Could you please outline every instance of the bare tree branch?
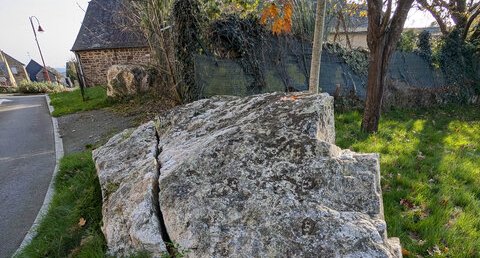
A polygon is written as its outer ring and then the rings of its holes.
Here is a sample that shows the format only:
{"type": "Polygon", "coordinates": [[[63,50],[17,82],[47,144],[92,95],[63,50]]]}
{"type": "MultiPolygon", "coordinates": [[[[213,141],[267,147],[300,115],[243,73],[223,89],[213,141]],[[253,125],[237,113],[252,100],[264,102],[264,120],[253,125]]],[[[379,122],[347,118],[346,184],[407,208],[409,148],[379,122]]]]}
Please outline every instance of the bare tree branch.
{"type": "Polygon", "coordinates": [[[478,7],[476,11],[470,16],[464,28],[463,37],[464,41],[465,40],[467,36],[471,26],[473,22],[476,18],[476,17],[480,15],[480,7],[478,7]]]}

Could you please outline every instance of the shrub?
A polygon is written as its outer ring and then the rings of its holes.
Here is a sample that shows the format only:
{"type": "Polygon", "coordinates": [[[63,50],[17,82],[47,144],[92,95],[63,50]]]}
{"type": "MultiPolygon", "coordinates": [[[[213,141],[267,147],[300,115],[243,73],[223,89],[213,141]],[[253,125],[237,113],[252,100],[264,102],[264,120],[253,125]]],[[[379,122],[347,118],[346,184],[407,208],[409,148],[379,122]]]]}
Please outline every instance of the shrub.
{"type": "Polygon", "coordinates": [[[18,87],[18,91],[22,93],[56,93],[65,91],[65,89],[63,85],[55,83],[45,82],[36,82],[22,81],[18,87]]]}
{"type": "Polygon", "coordinates": [[[0,86],[0,94],[3,93],[16,93],[18,91],[17,87],[8,87],[0,86]]]}
{"type": "Polygon", "coordinates": [[[401,37],[397,44],[397,50],[405,52],[413,52],[413,51],[415,48],[417,35],[416,34],[413,30],[405,30],[401,35],[401,37]]]}
{"type": "MultiPolygon", "coordinates": [[[[478,81],[476,73],[477,69],[476,62],[475,46],[468,42],[466,42],[462,39],[460,30],[453,30],[449,35],[445,37],[441,46],[439,53],[439,60],[440,66],[446,77],[448,84],[464,84],[467,82],[474,82],[478,81]]],[[[476,90],[480,90],[479,86],[476,90]]]]}
{"type": "Polygon", "coordinates": [[[418,53],[430,63],[432,62],[432,52],[431,35],[429,31],[424,30],[419,34],[417,42],[418,53]]]}

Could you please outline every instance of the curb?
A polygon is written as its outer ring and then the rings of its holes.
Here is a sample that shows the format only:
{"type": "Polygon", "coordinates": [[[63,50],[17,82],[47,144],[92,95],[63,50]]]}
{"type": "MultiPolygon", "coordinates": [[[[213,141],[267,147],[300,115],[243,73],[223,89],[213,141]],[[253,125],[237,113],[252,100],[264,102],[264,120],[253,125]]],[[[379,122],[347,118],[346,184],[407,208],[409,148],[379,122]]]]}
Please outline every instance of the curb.
{"type": "Polygon", "coordinates": [[[48,106],[52,121],[54,137],[55,145],[55,153],[56,161],[54,171],[43,203],[31,227],[25,236],[22,242],[19,247],[13,255],[14,258],[22,251],[24,247],[28,245],[37,234],[37,229],[40,223],[47,212],[54,193],[54,182],[59,169],[59,163],[64,154],[63,146],[63,142],[60,136],[59,131],[58,122],[56,118],[51,115],[54,109],[51,105],[51,101],[47,93],[45,97],[48,106]]]}

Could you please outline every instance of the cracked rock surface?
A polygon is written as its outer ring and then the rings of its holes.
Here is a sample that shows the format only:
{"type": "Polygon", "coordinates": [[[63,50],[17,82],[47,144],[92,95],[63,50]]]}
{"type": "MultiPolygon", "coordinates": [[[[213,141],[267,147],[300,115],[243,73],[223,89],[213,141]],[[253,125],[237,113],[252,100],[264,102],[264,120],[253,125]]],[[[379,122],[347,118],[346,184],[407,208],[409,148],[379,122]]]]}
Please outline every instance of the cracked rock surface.
{"type": "MultiPolygon", "coordinates": [[[[129,136],[124,133],[116,136],[94,153],[104,197],[104,230],[111,252],[133,250],[139,247],[151,246],[152,240],[144,245],[138,236],[134,242],[128,230],[116,231],[127,236],[115,236],[116,241],[108,241],[108,228],[115,229],[107,221],[125,221],[148,228],[158,228],[157,233],[179,245],[181,250],[187,250],[186,257],[401,257],[399,239],[388,239],[383,214],[378,156],[374,154],[357,154],[334,146],[335,135],[333,111],[333,98],[325,94],[292,94],[275,93],[246,97],[217,97],[192,103],[172,110],[157,119],[154,127],[151,122],[137,129],[129,136]],[[145,176],[148,165],[157,161],[160,167],[157,176],[145,176]],[[150,195],[149,185],[158,176],[158,199],[150,195]],[[109,198],[106,192],[111,181],[130,190],[115,189],[109,198]],[[141,206],[158,207],[158,213],[149,208],[137,209],[146,215],[133,217],[131,211],[141,206]],[[157,226],[147,227],[143,225],[157,220],[164,232],[157,226]],[[149,219],[156,214],[158,219],[149,219]]],[[[143,230],[150,235],[151,230],[143,230]]]]}
{"type": "Polygon", "coordinates": [[[135,129],[128,129],[110,139],[106,144],[93,152],[93,158],[95,162],[101,188],[103,201],[102,207],[103,223],[102,230],[105,236],[110,254],[116,256],[127,256],[135,252],[147,251],[157,258],[167,251],[160,230],[160,218],[158,204],[158,163],[156,157],[158,153],[156,131],[152,121],[135,129]]]}

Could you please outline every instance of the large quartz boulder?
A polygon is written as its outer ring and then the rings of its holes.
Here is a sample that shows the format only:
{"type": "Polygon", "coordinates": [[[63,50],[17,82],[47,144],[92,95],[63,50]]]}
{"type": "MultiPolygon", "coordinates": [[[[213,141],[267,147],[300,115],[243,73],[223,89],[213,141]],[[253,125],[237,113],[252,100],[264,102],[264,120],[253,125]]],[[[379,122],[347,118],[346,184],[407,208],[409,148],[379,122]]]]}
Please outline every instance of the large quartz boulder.
{"type": "Polygon", "coordinates": [[[132,96],[136,94],[148,91],[150,87],[151,81],[151,77],[149,73],[146,68],[142,66],[130,65],[113,65],[108,69],[107,76],[107,96],[114,98],[122,98],[132,96]]]}
{"type": "MultiPolygon", "coordinates": [[[[148,155],[129,156],[146,149],[158,148],[158,200],[151,196],[149,206],[158,205],[159,213],[144,209],[147,219],[152,214],[157,215],[160,225],[158,229],[164,240],[175,244],[177,250],[188,257],[401,257],[399,239],[388,239],[383,214],[378,154],[359,154],[336,147],[333,110],[333,98],[325,94],[293,94],[273,93],[242,98],[236,97],[215,97],[176,108],[157,119],[154,130],[150,123],[136,130],[138,137],[119,135],[94,154],[100,176],[110,170],[107,174],[129,174],[116,179],[130,191],[115,189],[115,197],[125,202],[120,209],[132,209],[142,198],[140,180],[151,182],[152,177],[139,174],[134,178],[132,167],[138,167],[148,155]],[[155,137],[150,133],[139,133],[146,131],[156,131],[155,137]],[[100,158],[101,154],[110,158],[100,158]]],[[[104,217],[115,217],[115,221],[131,221],[131,213],[104,209],[104,217]]],[[[102,191],[106,191],[106,180],[101,179],[102,191]]],[[[110,243],[110,250],[117,248],[110,243]]]]}

